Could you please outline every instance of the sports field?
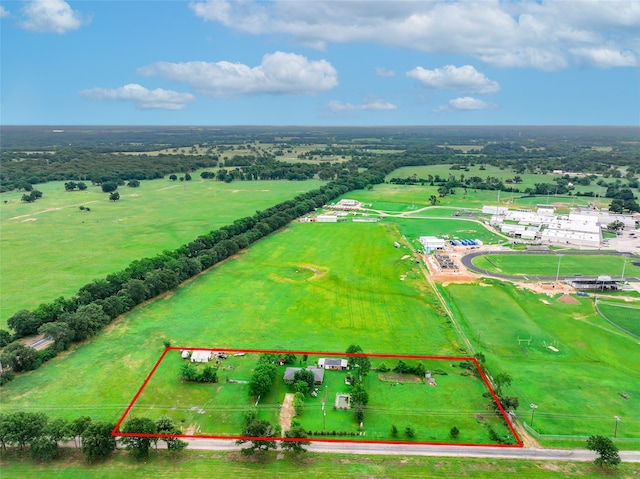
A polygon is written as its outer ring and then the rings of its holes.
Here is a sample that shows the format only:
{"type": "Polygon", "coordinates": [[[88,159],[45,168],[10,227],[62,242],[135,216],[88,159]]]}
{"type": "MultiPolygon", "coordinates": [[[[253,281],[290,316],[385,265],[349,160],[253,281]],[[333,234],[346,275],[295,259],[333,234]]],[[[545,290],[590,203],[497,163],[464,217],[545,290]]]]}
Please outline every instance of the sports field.
{"type": "Polygon", "coordinates": [[[571,276],[576,275],[589,276],[608,275],[614,277],[620,277],[624,271],[626,277],[640,276],[640,267],[632,264],[637,261],[620,256],[606,255],[580,255],[564,254],[560,251],[554,254],[527,254],[523,252],[518,254],[493,254],[478,256],[473,259],[473,264],[489,272],[511,275],[525,275],[554,276],[559,272],[559,276],[571,276]]]}
{"type": "Polygon", "coordinates": [[[579,298],[579,304],[568,304],[558,301],[559,296],[539,295],[499,281],[485,280],[478,284],[452,284],[440,288],[473,345],[487,356],[487,366],[493,373],[506,372],[514,378],[507,394],[518,396],[520,403],[518,419],[530,423],[530,404],[536,404],[534,428],[539,434],[563,436],[587,436],[592,434],[613,435],[614,416],[622,417],[617,437],[640,439],[640,419],[637,414],[640,406],[640,384],[637,365],[639,361],[637,339],[613,327],[596,313],[591,298],[579,298]]]}
{"type": "Polygon", "coordinates": [[[20,203],[21,192],[2,193],[0,205],[0,288],[2,295],[0,306],[0,328],[6,323],[7,318],[20,309],[30,309],[63,295],[69,296],[91,281],[123,269],[133,260],[153,256],[167,249],[174,249],[212,230],[304,192],[317,188],[324,183],[317,181],[294,182],[282,181],[238,182],[229,184],[212,180],[200,181],[195,172],[191,182],[174,182],[167,180],[142,181],[139,188],[119,187],[121,199],[112,203],[100,188],[91,186],[85,191],[65,192],[63,182],[54,182],[38,185],[44,196],[34,203],[20,203]],[[80,205],[89,208],[89,212],[79,210],[80,205]]]}
{"type": "Polygon", "coordinates": [[[617,301],[610,298],[598,300],[598,307],[601,313],[610,321],[640,338],[640,302],[630,302],[617,301]]]}
{"type": "Polygon", "coordinates": [[[74,417],[81,413],[100,419],[117,421],[164,348],[163,342],[169,340],[175,345],[187,345],[191,347],[325,351],[343,351],[351,344],[360,344],[366,352],[432,355],[458,355],[458,341],[450,324],[446,322],[441,308],[415,264],[403,259],[405,252],[392,247],[399,234],[394,225],[353,223],[335,224],[297,223],[256,243],[246,252],[181,287],[173,294],[131,312],[98,335],[93,341],[55,359],[33,372],[20,376],[0,390],[1,410],[31,409],[45,411],[51,416],[74,417]]]}

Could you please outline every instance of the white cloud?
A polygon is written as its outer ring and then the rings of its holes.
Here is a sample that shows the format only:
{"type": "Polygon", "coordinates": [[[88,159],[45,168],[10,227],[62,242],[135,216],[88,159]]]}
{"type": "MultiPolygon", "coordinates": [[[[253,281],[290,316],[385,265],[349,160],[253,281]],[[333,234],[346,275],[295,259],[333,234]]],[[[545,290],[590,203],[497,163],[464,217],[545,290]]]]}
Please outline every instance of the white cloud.
{"type": "Polygon", "coordinates": [[[459,54],[471,56],[493,66],[508,67],[531,67],[544,70],[557,70],[569,67],[575,62],[603,67],[597,56],[574,54],[575,49],[597,49],[604,45],[624,58],[624,62],[604,63],[605,67],[629,64],[640,65],[640,44],[637,33],[640,28],[640,3],[636,0],[591,0],[587,1],[547,0],[539,2],[533,0],[511,1],[489,0],[379,1],[319,0],[307,1],[276,0],[268,2],[252,0],[235,1],[219,0],[191,1],[190,7],[196,15],[206,20],[219,23],[237,31],[253,34],[289,34],[299,43],[323,49],[329,43],[351,43],[374,42],[395,47],[414,49],[436,54],[459,54]]]}
{"type": "Polygon", "coordinates": [[[375,70],[375,74],[380,77],[394,77],[396,74],[396,72],[382,67],[377,67],[375,70]]]}
{"type": "Polygon", "coordinates": [[[452,65],[448,65],[441,68],[437,68],[433,70],[427,70],[421,67],[417,67],[411,71],[407,72],[407,76],[415,79],[424,87],[445,90],[454,90],[473,93],[486,94],[490,94],[499,91],[500,87],[498,83],[489,79],[483,74],[479,72],[471,65],[465,65],[458,67],[452,65]]]}
{"type": "Polygon", "coordinates": [[[4,8],[4,7],[0,5],[0,18],[3,18],[8,17],[11,15],[9,11],[4,8]]]}
{"type": "Polygon", "coordinates": [[[364,103],[360,104],[345,103],[334,100],[329,102],[327,106],[328,109],[333,112],[345,112],[369,110],[370,111],[378,111],[393,110],[397,109],[396,105],[378,98],[369,98],[364,103]]]}
{"type": "Polygon", "coordinates": [[[572,53],[576,59],[582,60],[586,64],[590,64],[600,68],[624,67],[635,66],[637,63],[637,56],[633,53],[629,51],[620,51],[604,47],[602,48],[585,48],[573,49],[572,53]]]}
{"type": "Polygon", "coordinates": [[[436,107],[433,111],[437,112],[450,111],[468,111],[484,109],[492,109],[497,107],[497,105],[485,102],[482,100],[467,96],[453,99],[449,101],[448,105],[436,107]]]}
{"type": "Polygon", "coordinates": [[[34,32],[63,34],[71,30],[75,30],[79,28],[84,24],[90,22],[90,18],[86,17],[71,8],[70,5],[63,0],[32,0],[27,2],[22,11],[23,18],[20,22],[20,26],[25,29],[34,32]]]}
{"type": "Polygon", "coordinates": [[[114,89],[102,88],[94,88],[81,91],[81,95],[97,100],[109,100],[132,101],[139,109],[156,109],[179,110],[184,109],[187,105],[195,99],[194,95],[187,93],[182,93],[170,90],[158,89],[150,90],[138,84],[129,84],[122,87],[114,89]]]}
{"type": "Polygon", "coordinates": [[[138,69],[138,74],[146,76],[160,75],[172,80],[187,83],[204,94],[215,97],[227,97],[245,94],[289,94],[296,95],[311,94],[333,88],[338,84],[337,72],[333,66],[325,60],[309,61],[306,57],[292,53],[276,52],[264,56],[260,65],[252,67],[243,64],[224,61],[216,62],[194,62],[176,63],[160,62],[138,69]]]}

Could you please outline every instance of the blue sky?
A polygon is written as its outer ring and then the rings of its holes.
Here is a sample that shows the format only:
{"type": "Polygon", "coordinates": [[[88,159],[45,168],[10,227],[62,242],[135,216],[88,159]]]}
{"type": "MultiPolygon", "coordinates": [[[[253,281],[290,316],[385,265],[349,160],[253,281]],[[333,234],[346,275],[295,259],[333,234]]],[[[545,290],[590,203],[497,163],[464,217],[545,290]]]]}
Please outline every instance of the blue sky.
{"type": "Polygon", "coordinates": [[[70,1],[59,0],[0,1],[0,120],[1,124],[186,125],[432,125],[451,124],[640,125],[640,4],[637,0],[469,1],[327,1],[316,0],[70,1]]]}

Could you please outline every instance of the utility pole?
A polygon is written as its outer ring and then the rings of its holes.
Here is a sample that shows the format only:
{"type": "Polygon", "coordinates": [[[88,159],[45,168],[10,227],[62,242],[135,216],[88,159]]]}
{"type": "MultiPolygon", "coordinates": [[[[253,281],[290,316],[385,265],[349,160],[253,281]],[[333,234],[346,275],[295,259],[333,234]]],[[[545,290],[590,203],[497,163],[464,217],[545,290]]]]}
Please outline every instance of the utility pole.
{"type": "Polygon", "coordinates": [[[614,435],[614,439],[616,439],[617,435],[618,424],[620,420],[620,417],[618,416],[614,416],[615,422],[616,420],[615,424],[614,435]]]}
{"type": "Polygon", "coordinates": [[[532,403],[531,402],[530,407],[532,412],[531,417],[531,427],[533,427],[534,415],[535,411],[538,407],[536,404],[532,403]]]}

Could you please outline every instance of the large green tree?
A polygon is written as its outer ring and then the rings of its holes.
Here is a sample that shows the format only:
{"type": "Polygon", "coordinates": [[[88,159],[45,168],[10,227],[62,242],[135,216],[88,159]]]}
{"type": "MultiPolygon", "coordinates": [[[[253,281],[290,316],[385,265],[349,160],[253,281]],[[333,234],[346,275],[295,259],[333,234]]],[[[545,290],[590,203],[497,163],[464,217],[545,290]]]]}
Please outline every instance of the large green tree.
{"type": "Polygon", "coordinates": [[[157,442],[157,438],[148,436],[148,434],[157,434],[157,427],[155,422],[150,419],[145,417],[139,418],[132,418],[125,423],[122,429],[122,433],[135,434],[131,436],[124,436],[119,440],[124,444],[126,449],[132,451],[133,456],[138,459],[146,458],[152,445],[157,442]]]}
{"type": "Polygon", "coordinates": [[[594,461],[595,464],[599,466],[617,466],[621,461],[618,448],[611,439],[603,436],[590,436],[587,440],[587,449],[597,452],[599,456],[594,461]]]}
{"type": "Polygon", "coordinates": [[[92,463],[108,457],[117,447],[116,439],[112,434],[115,424],[96,422],[88,425],[81,435],[82,441],[82,452],[87,462],[92,463]]]}
{"type": "Polygon", "coordinates": [[[246,426],[243,432],[243,436],[256,439],[242,439],[235,442],[239,445],[249,442],[250,446],[242,449],[241,452],[244,455],[251,455],[257,451],[266,451],[277,448],[277,443],[273,438],[277,437],[277,431],[267,420],[252,419],[246,426]]]}
{"type": "Polygon", "coordinates": [[[40,360],[38,353],[34,348],[26,345],[19,341],[14,341],[4,348],[0,357],[3,366],[9,366],[15,372],[29,371],[38,367],[40,360]]]}

